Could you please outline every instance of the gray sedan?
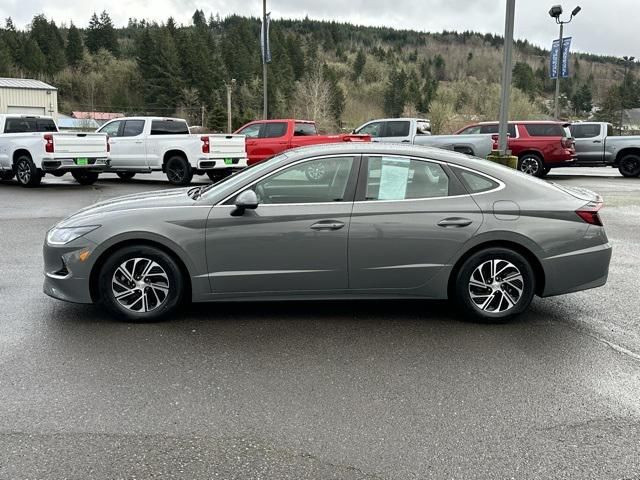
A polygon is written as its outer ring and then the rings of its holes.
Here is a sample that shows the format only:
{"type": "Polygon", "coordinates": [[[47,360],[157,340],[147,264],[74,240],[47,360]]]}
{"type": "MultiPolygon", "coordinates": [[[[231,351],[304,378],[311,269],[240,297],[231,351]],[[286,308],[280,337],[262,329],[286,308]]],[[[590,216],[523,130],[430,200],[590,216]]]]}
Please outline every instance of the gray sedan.
{"type": "Polygon", "coordinates": [[[44,249],[45,276],[44,293],[71,302],[100,303],[120,319],[144,321],[171,315],[182,302],[315,299],[452,299],[466,317],[490,321],[503,321],[526,310],[535,294],[544,297],[602,286],[607,280],[611,249],[598,213],[603,200],[591,191],[561,187],[489,162],[448,151],[423,147],[379,144],[335,144],[294,150],[254,166],[213,185],[131,195],[95,204],[65,219],[47,233],[44,249]]]}

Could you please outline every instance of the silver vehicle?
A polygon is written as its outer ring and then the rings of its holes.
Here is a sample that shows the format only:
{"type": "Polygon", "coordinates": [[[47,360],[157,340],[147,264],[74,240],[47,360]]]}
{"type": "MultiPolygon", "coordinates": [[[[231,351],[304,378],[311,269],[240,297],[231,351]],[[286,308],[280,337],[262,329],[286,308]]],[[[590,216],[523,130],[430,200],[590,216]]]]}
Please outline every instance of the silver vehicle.
{"type": "Polygon", "coordinates": [[[579,122],[571,125],[570,129],[575,141],[576,152],[578,157],[575,166],[602,166],[606,165],[618,168],[621,174],[626,177],[635,177],[640,175],[640,136],[616,136],[612,125],[604,122],[579,122]]]}
{"type": "Polygon", "coordinates": [[[493,142],[490,136],[482,135],[467,135],[463,137],[456,135],[432,135],[430,120],[415,118],[388,118],[369,121],[354,130],[356,134],[370,134],[373,142],[406,143],[417,145],[430,146],[454,151],[482,158],[486,158],[493,148],[493,142]]]}
{"type": "Polygon", "coordinates": [[[602,199],[590,191],[557,186],[490,162],[439,149],[387,144],[329,144],[292,150],[212,185],[130,195],[96,204],[65,219],[47,233],[44,249],[45,293],[62,300],[103,305],[120,318],[143,321],[173,313],[181,301],[410,298],[425,299],[453,298],[466,316],[499,322],[526,310],[535,294],[544,297],[602,286],[606,281],[612,251],[598,214],[602,199]],[[314,164],[330,172],[321,182],[311,181],[304,172],[314,164]]]}

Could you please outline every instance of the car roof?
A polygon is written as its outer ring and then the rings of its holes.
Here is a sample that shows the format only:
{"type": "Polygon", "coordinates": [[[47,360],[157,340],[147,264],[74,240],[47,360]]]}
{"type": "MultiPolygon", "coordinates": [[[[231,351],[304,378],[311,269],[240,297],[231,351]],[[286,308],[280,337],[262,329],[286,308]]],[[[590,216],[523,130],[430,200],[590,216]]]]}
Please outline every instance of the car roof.
{"type": "MultiPolygon", "coordinates": [[[[571,123],[562,121],[548,120],[513,120],[508,122],[510,124],[551,124],[568,125],[571,123]]],[[[499,123],[498,121],[484,121],[480,122],[475,122],[467,126],[480,125],[495,125],[499,123]]]]}

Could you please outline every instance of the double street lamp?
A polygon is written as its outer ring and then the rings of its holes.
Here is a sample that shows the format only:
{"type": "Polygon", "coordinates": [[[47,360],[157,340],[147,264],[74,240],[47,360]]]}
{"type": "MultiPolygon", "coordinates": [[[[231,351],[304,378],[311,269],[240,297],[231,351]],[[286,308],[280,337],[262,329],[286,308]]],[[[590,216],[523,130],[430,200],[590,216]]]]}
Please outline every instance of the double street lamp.
{"type": "Polygon", "coordinates": [[[549,11],[550,16],[555,19],[556,23],[560,25],[558,53],[556,65],[556,74],[555,97],[555,104],[554,117],[557,121],[559,117],[559,100],[560,84],[561,70],[563,51],[563,25],[571,22],[574,16],[576,16],[581,10],[581,6],[576,6],[572,11],[569,20],[562,21],[559,17],[563,14],[563,9],[561,5],[554,5],[549,11]]]}

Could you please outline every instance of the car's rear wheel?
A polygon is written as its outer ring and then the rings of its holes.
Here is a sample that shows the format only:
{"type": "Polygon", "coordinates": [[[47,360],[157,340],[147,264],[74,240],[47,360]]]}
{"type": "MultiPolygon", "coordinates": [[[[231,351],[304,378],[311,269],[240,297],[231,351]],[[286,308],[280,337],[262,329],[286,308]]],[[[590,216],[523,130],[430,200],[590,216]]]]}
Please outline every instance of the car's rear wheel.
{"type": "Polygon", "coordinates": [[[621,174],[625,177],[634,177],[640,175],[640,156],[634,154],[630,154],[625,156],[620,160],[618,164],[618,168],[621,174]]]}
{"type": "Polygon", "coordinates": [[[323,181],[328,174],[326,162],[311,162],[310,161],[311,165],[307,166],[305,170],[305,177],[312,182],[317,183],[323,181]]]}
{"type": "Polygon", "coordinates": [[[209,177],[211,181],[215,183],[230,175],[231,173],[230,171],[226,170],[211,170],[206,172],[207,176],[209,177]]]}
{"type": "Polygon", "coordinates": [[[73,171],[72,174],[73,178],[81,185],[92,185],[98,180],[99,176],[98,172],[80,171],[73,171]]]}
{"type": "Polygon", "coordinates": [[[525,173],[533,176],[542,177],[544,173],[544,165],[542,160],[537,154],[528,153],[523,155],[519,158],[518,165],[519,170],[525,173]]]}
{"type": "Polygon", "coordinates": [[[43,175],[36,167],[32,160],[28,155],[24,154],[16,159],[14,170],[15,170],[16,178],[19,184],[24,187],[33,187],[38,186],[41,182],[43,175]]]}
{"type": "Polygon", "coordinates": [[[475,253],[466,259],[458,271],[455,281],[454,291],[458,306],[467,317],[479,321],[499,323],[508,321],[512,317],[521,313],[528,308],[533,298],[535,290],[535,276],[532,268],[527,259],[517,252],[504,248],[489,248],[475,253]]]}
{"type": "Polygon", "coordinates": [[[178,156],[174,156],[169,158],[166,164],[166,174],[169,181],[172,185],[182,186],[190,184],[193,177],[193,171],[188,161],[184,157],[178,156]]]}
{"type": "Polygon", "coordinates": [[[121,179],[126,181],[129,180],[130,180],[135,177],[136,173],[134,172],[117,172],[117,176],[121,179]]]}
{"type": "Polygon", "coordinates": [[[99,292],[99,302],[120,319],[141,322],[157,320],[173,312],[182,299],[184,287],[184,282],[179,266],[173,258],[162,250],[148,246],[130,246],[117,251],[107,259],[100,271],[98,280],[99,292]]]}

